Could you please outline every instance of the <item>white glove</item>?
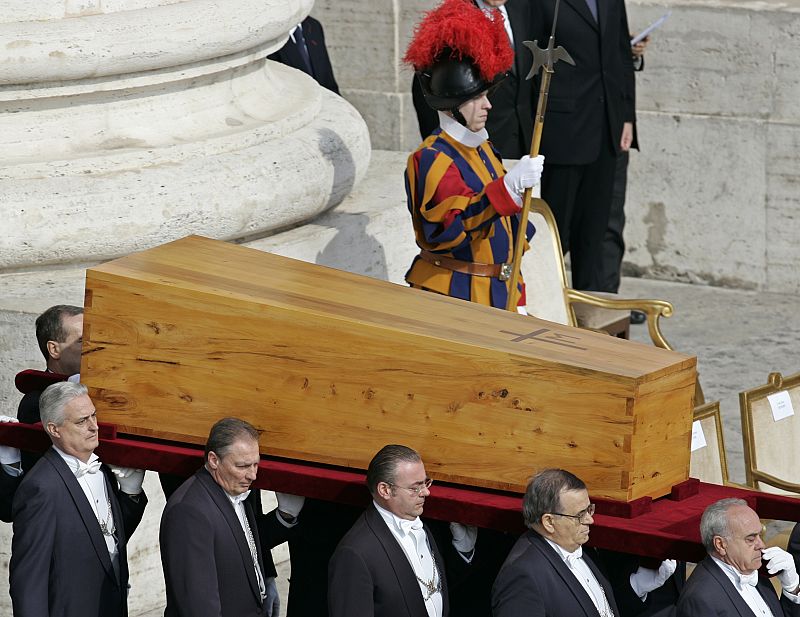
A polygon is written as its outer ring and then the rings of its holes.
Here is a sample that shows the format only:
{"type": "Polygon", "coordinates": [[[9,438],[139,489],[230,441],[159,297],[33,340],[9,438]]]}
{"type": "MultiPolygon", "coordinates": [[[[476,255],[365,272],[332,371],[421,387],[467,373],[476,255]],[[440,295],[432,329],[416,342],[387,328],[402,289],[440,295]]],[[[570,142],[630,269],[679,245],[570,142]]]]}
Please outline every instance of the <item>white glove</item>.
{"type": "Polygon", "coordinates": [[[297,495],[275,492],[279,511],[280,511],[296,519],[304,506],[305,497],[297,495]]]}
{"type": "Polygon", "coordinates": [[[644,600],[648,593],[660,587],[672,576],[676,569],[677,565],[677,561],[669,559],[662,562],[657,570],[646,568],[640,566],[637,571],[630,575],[629,581],[632,589],[640,599],[644,600]]]}
{"type": "Polygon", "coordinates": [[[521,203],[522,196],[526,188],[532,188],[540,183],[542,173],[544,164],[544,155],[539,155],[533,159],[526,155],[504,176],[504,184],[509,194],[517,203],[521,203]]]}
{"type": "Polygon", "coordinates": [[[793,593],[797,590],[800,581],[792,555],[786,551],[778,547],[770,547],[762,550],[762,555],[763,559],[767,560],[767,571],[771,574],[777,574],[777,577],[780,582],[783,589],[788,592],[793,593]]]}
{"type": "Polygon", "coordinates": [[[452,545],[461,553],[469,554],[474,550],[477,538],[478,531],[477,527],[465,525],[455,522],[450,522],[450,529],[452,536],[452,545]]]}
{"type": "Polygon", "coordinates": [[[139,495],[142,491],[142,485],[144,478],[145,470],[124,467],[110,466],[110,468],[117,478],[121,491],[126,494],[131,495],[139,495]]]}
{"type": "Polygon", "coordinates": [[[278,617],[280,612],[280,598],[277,587],[275,577],[270,577],[265,580],[266,596],[264,603],[266,610],[266,617],[278,617]]]}
{"type": "MultiPolygon", "coordinates": [[[[0,464],[9,465],[20,463],[21,458],[20,449],[10,446],[0,445],[0,464]]],[[[4,415],[0,415],[0,423],[18,423],[18,419],[14,417],[4,415]]]]}

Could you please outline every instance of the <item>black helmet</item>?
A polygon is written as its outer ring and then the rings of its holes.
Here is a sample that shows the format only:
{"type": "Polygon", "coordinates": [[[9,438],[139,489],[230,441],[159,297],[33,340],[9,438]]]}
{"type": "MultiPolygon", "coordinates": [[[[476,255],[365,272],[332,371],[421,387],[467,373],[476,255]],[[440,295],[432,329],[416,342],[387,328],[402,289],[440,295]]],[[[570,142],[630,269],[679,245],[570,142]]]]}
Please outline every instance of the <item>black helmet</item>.
{"type": "Polygon", "coordinates": [[[504,72],[497,74],[490,82],[482,77],[476,65],[468,58],[459,59],[451,56],[451,52],[447,50],[440,55],[441,60],[432,65],[429,69],[416,72],[427,104],[433,109],[442,111],[457,109],[460,105],[484,91],[496,88],[508,74],[504,72]]]}

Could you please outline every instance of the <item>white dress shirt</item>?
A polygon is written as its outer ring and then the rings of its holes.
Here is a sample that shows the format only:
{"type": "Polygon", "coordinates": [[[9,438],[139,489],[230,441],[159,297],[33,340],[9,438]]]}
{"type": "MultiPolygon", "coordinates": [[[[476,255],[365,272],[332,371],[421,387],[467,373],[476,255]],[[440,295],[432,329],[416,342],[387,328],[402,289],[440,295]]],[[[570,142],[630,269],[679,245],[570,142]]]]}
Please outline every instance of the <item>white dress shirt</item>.
{"type": "Polygon", "coordinates": [[[234,509],[249,547],[258,584],[262,600],[266,597],[266,585],[264,576],[258,563],[258,554],[254,536],[246,516],[244,502],[250,494],[249,490],[241,494],[234,496],[226,493],[234,509]]]}
{"type": "MultiPolygon", "coordinates": [[[[93,453],[86,464],[75,457],[64,452],[53,445],[54,450],[60,455],[75,476],[93,511],[98,522],[98,527],[103,521],[109,531],[117,527],[113,517],[113,513],[109,508],[110,501],[104,475],[100,469],[99,457],[93,453]]],[[[109,535],[103,535],[115,572],[119,577],[119,552],[117,542],[117,534],[109,535]]]]}
{"type": "Polygon", "coordinates": [[[560,546],[550,540],[545,538],[548,543],[555,549],[557,553],[564,561],[570,571],[588,594],[601,617],[613,617],[613,612],[604,590],[585,561],[582,556],[582,547],[571,553],[567,551],[560,546]]]}
{"type": "MultiPolygon", "coordinates": [[[[433,556],[421,521],[418,517],[413,520],[402,519],[382,507],[373,501],[374,506],[385,522],[390,531],[402,548],[418,580],[427,581],[432,581],[441,589],[441,582],[442,572],[435,566],[433,556]]],[[[437,591],[430,595],[426,586],[420,581],[419,586],[429,617],[442,617],[443,607],[443,600],[441,591],[437,591]]]]}

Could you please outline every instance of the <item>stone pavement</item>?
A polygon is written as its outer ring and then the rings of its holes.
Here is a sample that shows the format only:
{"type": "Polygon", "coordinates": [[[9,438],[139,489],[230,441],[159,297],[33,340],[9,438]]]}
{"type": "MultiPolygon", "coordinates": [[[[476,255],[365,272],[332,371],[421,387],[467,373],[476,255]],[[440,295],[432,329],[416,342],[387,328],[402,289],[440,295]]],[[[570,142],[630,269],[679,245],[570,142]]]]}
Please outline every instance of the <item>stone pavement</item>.
{"type": "MultiPolygon", "coordinates": [[[[789,375],[800,371],[800,311],[800,297],[780,294],[733,290],[697,285],[631,278],[624,278],[620,296],[663,299],[673,302],[676,311],[671,318],[662,320],[662,329],[667,339],[676,350],[697,355],[701,382],[708,401],[720,400],[731,476],[734,481],[744,481],[744,474],[738,396],[739,391],[763,384],[770,372],[777,371],[789,375]]],[[[284,547],[276,557],[283,562],[279,566],[279,578],[284,599],[290,569],[284,547]]],[[[632,339],[649,342],[646,326],[632,326],[632,339]]],[[[143,613],[140,617],[155,617],[163,614],[163,609],[143,613]]]]}

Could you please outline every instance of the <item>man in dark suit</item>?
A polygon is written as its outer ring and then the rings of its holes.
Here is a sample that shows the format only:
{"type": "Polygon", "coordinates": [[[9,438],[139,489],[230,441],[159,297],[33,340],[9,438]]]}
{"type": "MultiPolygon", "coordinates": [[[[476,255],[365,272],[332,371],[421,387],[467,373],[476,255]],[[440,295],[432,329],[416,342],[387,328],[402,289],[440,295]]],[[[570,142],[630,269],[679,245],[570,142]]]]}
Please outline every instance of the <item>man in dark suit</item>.
{"type": "Polygon", "coordinates": [[[339,95],[339,90],[333,71],[326,47],[323,29],[319,21],[310,16],[308,16],[290,32],[288,40],[281,49],[268,56],[269,59],[274,60],[305,72],[313,77],[319,84],[339,95]]]}
{"type": "Polygon", "coordinates": [[[61,382],[48,387],[40,398],[41,421],[53,445],[23,479],[14,497],[12,554],[10,564],[10,591],[14,615],[18,617],[43,617],[51,614],[66,617],[123,617],[127,615],[128,575],[126,544],[142,517],[147,500],[141,489],[144,471],[117,470],[122,477],[118,480],[108,467],[102,465],[93,451],[98,446],[98,431],[94,407],[84,385],[61,382]]]}
{"type": "MultiPolygon", "coordinates": [[[[56,305],[49,308],[37,317],[35,324],[37,343],[46,363],[46,372],[58,375],[63,379],[79,373],[80,369],[83,327],[83,307],[68,305],[56,305]]],[[[17,417],[21,422],[34,423],[39,422],[39,397],[42,390],[27,391],[19,403],[17,417]]]]}
{"type": "MultiPolygon", "coordinates": [[[[554,212],[564,252],[570,252],[573,288],[585,290],[603,290],[604,281],[602,244],[609,216],[616,165],[617,154],[630,148],[635,117],[634,106],[634,81],[627,16],[623,0],[562,0],[554,40],[566,49],[575,62],[574,66],[562,61],[558,62],[551,82],[541,148],[546,160],[542,182],[542,195],[554,212]]],[[[539,41],[540,46],[545,47],[552,29],[555,0],[542,0],[530,3],[532,31],[529,39],[539,41]]],[[[538,92],[540,74],[533,85],[538,92]]]]}
{"type": "Polygon", "coordinates": [[[795,562],[796,569],[800,570],[800,523],[794,525],[794,527],[790,535],[787,547],[787,551],[791,554],[795,562]]]}
{"type": "MultiPolygon", "coordinates": [[[[489,135],[489,140],[504,159],[518,159],[529,153],[532,135],[534,94],[531,80],[526,79],[532,65],[532,54],[522,43],[529,38],[530,22],[530,3],[526,0],[475,0],[475,4],[485,11],[497,11],[501,14],[509,36],[509,41],[514,51],[514,60],[511,71],[489,96],[492,108],[485,127],[489,135]]],[[[438,114],[426,103],[417,75],[412,81],[412,96],[422,139],[426,137],[439,126],[438,114]]]]}
{"type": "MultiPolygon", "coordinates": [[[[328,603],[330,617],[348,617],[368,615],[376,617],[447,617],[449,610],[448,587],[443,558],[429,529],[420,519],[431,484],[419,454],[410,448],[399,445],[388,445],[381,449],[371,461],[367,473],[367,484],[374,502],[356,522],[339,544],[329,564],[328,603]]],[[[475,540],[473,532],[468,540],[461,537],[464,527],[452,528],[455,548],[464,556],[452,562],[471,560],[475,540]]]]}
{"type": "Polygon", "coordinates": [[[235,418],[225,418],[211,428],[205,451],[205,466],[178,488],[169,499],[162,516],[160,532],[161,559],[165,577],[167,597],[166,617],[278,617],[279,598],[275,582],[276,570],[267,548],[288,540],[289,529],[296,521],[276,510],[267,515],[255,512],[249,499],[251,483],[256,479],[260,458],[258,432],[251,424],[235,418]]]}
{"type": "Polygon", "coordinates": [[[537,474],[528,485],[523,502],[523,517],[529,530],[519,539],[506,560],[494,584],[492,601],[493,617],[608,617],[620,615],[610,583],[593,562],[582,550],[582,545],[588,540],[590,526],[593,522],[594,505],[590,503],[586,486],[580,479],[565,470],[549,469],[537,474]]]}
{"type": "Polygon", "coordinates": [[[677,605],[677,617],[705,617],[712,615],[719,617],[796,617],[800,615],[800,578],[791,555],[778,547],[765,548],[761,535],[763,528],[758,516],[742,499],[723,499],[711,505],[704,511],[700,525],[700,535],[709,555],[693,570],[682,592],[677,605]],[[783,590],[779,600],[771,583],[765,578],[760,578],[758,570],[766,559],[769,574],[776,574],[783,590]]]}

